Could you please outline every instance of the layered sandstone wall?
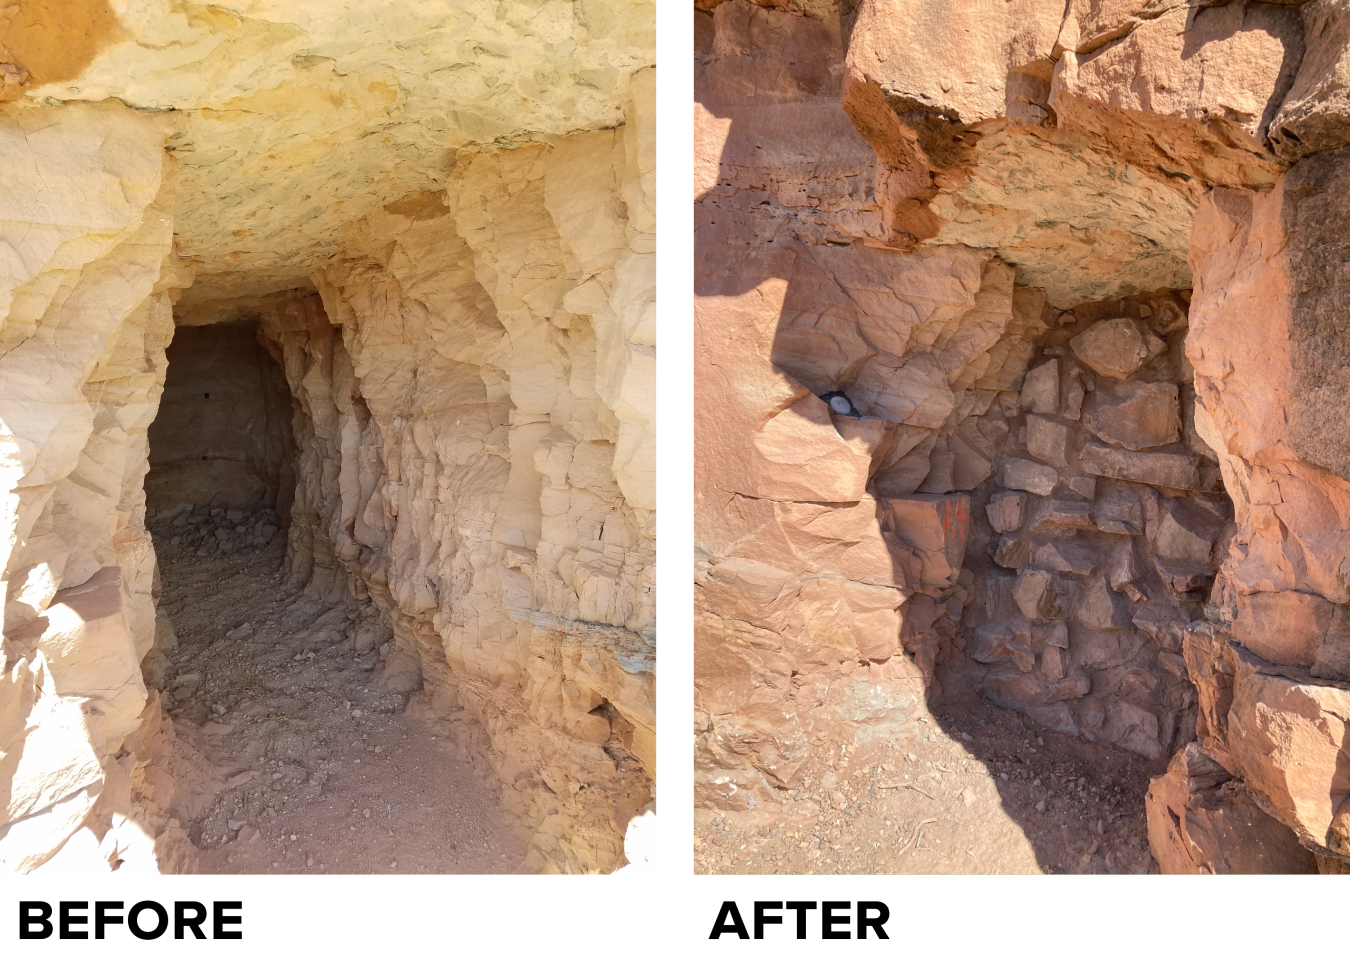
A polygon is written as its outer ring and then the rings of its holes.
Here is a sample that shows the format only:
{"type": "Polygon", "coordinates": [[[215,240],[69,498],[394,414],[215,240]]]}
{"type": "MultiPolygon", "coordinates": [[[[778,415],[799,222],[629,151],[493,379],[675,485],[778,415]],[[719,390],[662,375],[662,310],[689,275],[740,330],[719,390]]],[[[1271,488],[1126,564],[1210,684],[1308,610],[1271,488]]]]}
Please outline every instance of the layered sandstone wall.
{"type": "Polygon", "coordinates": [[[1350,12],[1344,3],[1050,3],[944,4],[881,0],[834,5],[730,1],[698,5],[698,248],[699,444],[699,771],[701,800],[732,808],[830,798],[800,784],[816,745],[884,738],[916,726],[934,695],[982,692],[1043,722],[1154,757],[1181,750],[1148,799],[1154,853],[1165,871],[1329,870],[1346,854],[1342,663],[1344,437],[1335,313],[1342,237],[1337,221],[1350,12]],[[934,310],[957,265],[966,311],[934,310]],[[996,379],[968,367],[1001,345],[1011,348],[996,379]],[[1103,367],[1100,350],[1137,342],[1137,358],[1103,367]],[[808,114],[826,136],[792,136],[808,114]]]}
{"type": "MultiPolygon", "coordinates": [[[[168,128],[159,117],[141,115],[114,103],[10,114],[0,120],[6,176],[1,187],[7,248],[0,400],[5,452],[4,512],[5,660],[0,741],[4,796],[0,866],[25,871],[47,860],[92,816],[100,799],[126,798],[145,762],[122,747],[140,725],[147,694],[137,666],[155,641],[154,552],[143,521],[147,439],[165,375],[165,349],[173,333],[171,291],[189,282],[172,255],[173,162],[162,151],[168,128]]],[[[138,847],[161,831],[146,815],[123,811],[103,834],[105,853],[138,847]]]]}
{"type": "Polygon", "coordinates": [[[27,3],[9,8],[1,40],[0,225],[8,255],[0,261],[0,433],[6,444],[4,694],[0,699],[0,868],[28,870],[57,857],[62,867],[191,870],[195,858],[179,824],[218,786],[187,721],[172,717],[147,683],[174,634],[155,608],[158,572],[144,517],[148,487],[156,510],[177,517],[238,504],[278,509],[297,590],[382,610],[397,631],[381,672],[417,713],[470,747],[531,839],[527,871],[606,872],[622,862],[626,824],[652,801],[654,768],[655,117],[651,5],[627,2],[434,5],[388,16],[293,1],[185,9],[169,3],[93,5],[45,27],[27,3]],[[167,404],[150,441],[177,322],[167,404]]]}
{"type": "Polygon", "coordinates": [[[319,594],[370,596],[393,621],[398,651],[383,673],[414,667],[424,683],[419,709],[434,718],[457,722],[497,767],[507,800],[532,835],[530,867],[550,871],[605,871],[619,862],[626,823],[650,801],[655,765],[654,651],[653,298],[650,105],[651,75],[636,81],[633,120],[618,130],[579,135],[552,147],[485,154],[456,172],[449,194],[356,224],[340,259],[316,279],[320,293],[286,299],[262,314],[263,338],[282,364],[297,401],[298,483],[289,539],[291,568],[319,594]]]}

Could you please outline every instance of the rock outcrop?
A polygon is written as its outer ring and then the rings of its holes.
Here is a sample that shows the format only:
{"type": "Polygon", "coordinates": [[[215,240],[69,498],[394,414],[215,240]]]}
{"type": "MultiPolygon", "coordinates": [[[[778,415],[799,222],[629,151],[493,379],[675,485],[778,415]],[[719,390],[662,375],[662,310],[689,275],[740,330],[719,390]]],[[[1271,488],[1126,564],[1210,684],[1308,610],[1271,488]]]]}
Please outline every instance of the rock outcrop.
{"type": "Polygon", "coordinates": [[[185,872],[194,866],[174,802],[214,780],[195,771],[190,728],[165,715],[141,662],[173,632],[155,608],[158,581],[145,504],[171,515],[264,506],[267,526],[286,528],[291,582],[318,597],[374,605],[394,627],[393,663],[424,684],[408,707],[481,747],[530,843],[526,871],[605,872],[622,863],[626,823],[650,804],[654,773],[654,19],[648,3],[458,4],[383,14],[292,3],[210,6],[92,4],[62,23],[40,25],[22,3],[0,37],[0,248],[0,439],[3,443],[4,669],[0,712],[0,868],[28,870],[58,856],[62,868],[127,865],[185,872]]]}
{"type": "Polygon", "coordinates": [[[1339,212],[1347,163],[1341,76],[1350,43],[1350,9],[1343,3],[1001,3],[958,5],[879,0],[829,6],[728,1],[698,7],[697,441],[698,799],[715,807],[803,813],[830,803],[795,781],[826,742],[865,743],[904,734],[929,701],[981,695],[1056,729],[1173,765],[1148,795],[1151,845],[1163,871],[1331,871],[1349,854],[1343,706],[1350,681],[1344,624],[1347,446],[1339,304],[1345,234],[1339,212]]]}

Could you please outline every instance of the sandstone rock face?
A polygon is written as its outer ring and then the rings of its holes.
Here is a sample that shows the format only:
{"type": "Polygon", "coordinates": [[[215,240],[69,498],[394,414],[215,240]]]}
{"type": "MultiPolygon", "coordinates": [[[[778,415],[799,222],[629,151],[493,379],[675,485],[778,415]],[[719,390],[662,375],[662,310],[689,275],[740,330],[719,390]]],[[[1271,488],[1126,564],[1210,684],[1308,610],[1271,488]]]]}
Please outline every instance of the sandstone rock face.
{"type": "Polygon", "coordinates": [[[914,256],[843,241],[875,231],[881,212],[864,198],[876,160],[838,107],[841,46],[838,24],[727,2],[705,17],[697,65],[697,284],[696,463],[698,771],[699,800],[735,809],[785,808],[813,746],[826,738],[891,740],[915,725],[939,641],[927,628],[960,615],[946,600],[963,565],[972,510],[964,493],[991,478],[1007,424],[999,393],[1015,398],[1037,332],[1044,331],[1043,297],[1014,290],[1011,270],[988,253],[952,248],[914,256]],[[832,415],[818,396],[842,390],[877,431],[863,433],[856,420],[832,415]],[[924,635],[904,635],[904,614],[922,609],[924,635]]]}
{"type": "Polygon", "coordinates": [[[181,825],[184,796],[212,795],[220,784],[194,751],[194,727],[161,713],[152,649],[172,646],[172,628],[156,615],[157,569],[145,521],[147,498],[168,520],[207,507],[268,506],[286,532],[292,584],[333,601],[357,597],[381,610],[396,630],[390,663],[414,686],[417,713],[468,720],[496,766],[501,798],[531,840],[525,871],[607,872],[622,862],[625,827],[651,800],[654,774],[654,647],[655,129],[651,6],[643,4],[436,6],[390,16],[294,2],[182,11],[170,4],[119,5],[104,17],[6,33],[0,135],[0,228],[12,257],[0,260],[0,440],[3,444],[4,659],[0,701],[0,773],[11,776],[0,819],[0,869],[30,870],[60,853],[61,864],[191,871],[195,855],[181,825]]]}
{"type": "MultiPolygon", "coordinates": [[[[0,199],[10,232],[2,288],[4,361],[0,365],[4,457],[5,692],[0,740],[5,770],[16,778],[5,806],[0,867],[24,872],[49,859],[94,811],[101,793],[113,790],[138,761],[134,752],[119,753],[138,725],[147,694],[137,667],[155,641],[154,554],[143,520],[147,430],[156,409],[173,325],[170,291],[190,280],[172,255],[173,164],[162,151],[167,129],[161,120],[113,104],[77,105],[6,115],[0,122],[0,154],[7,158],[0,199]]],[[[150,839],[164,830],[150,825],[150,839]]]]}
{"type": "Polygon", "coordinates": [[[1152,846],[1163,871],[1313,871],[1341,866],[1350,829],[1340,709],[1350,678],[1345,581],[1350,502],[1343,326],[1347,155],[1345,89],[1350,10],[1342,0],[1301,3],[938,3],[874,0],[841,6],[839,64],[818,66],[837,34],[830,11],[773,12],[730,0],[700,15],[700,115],[737,119],[700,128],[698,396],[719,418],[698,427],[699,654],[699,796],[740,809],[755,801],[798,810],[818,797],[791,782],[817,736],[863,741],[842,714],[817,710],[843,678],[874,683],[901,672],[925,688],[915,701],[982,695],[1051,726],[1153,758],[1177,755],[1148,798],[1152,846]],[[932,583],[872,504],[917,493],[969,493],[972,509],[960,574],[948,586],[932,583]],[[811,614],[837,574],[834,615],[866,585],[892,587],[897,618],[865,625],[902,643],[864,644],[857,620],[837,638],[854,648],[816,682],[824,632],[801,608],[809,576],[811,614]],[[952,346],[978,344],[998,293],[1010,291],[1014,323],[1034,304],[1010,382],[974,384],[946,362],[952,346]],[[815,414],[810,397],[843,390],[864,415],[895,424],[894,434],[865,453],[815,414]],[[795,152],[765,153],[787,127],[761,111],[769,93],[836,127],[825,96],[835,92],[853,131],[798,139],[795,152]],[[943,335],[930,339],[923,311],[942,293],[935,267],[983,257],[975,311],[943,310],[943,335]],[[786,412],[771,437],[776,477],[801,484],[773,489],[738,471],[786,412]],[[764,192],[789,170],[808,185],[805,195],[764,192]],[[988,409],[968,405],[986,385],[997,393],[988,409]]]}
{"type": "Polygon", "coordinates": [[[1150,846],[1163,874],[1306,874],[1318,871],[1314,855],[1301,847],[1295,834],[1259,807],[1247,789],[1193,742],[1177,753],[1166,773],[1151,782],[1148,798],[1150,846]]]}

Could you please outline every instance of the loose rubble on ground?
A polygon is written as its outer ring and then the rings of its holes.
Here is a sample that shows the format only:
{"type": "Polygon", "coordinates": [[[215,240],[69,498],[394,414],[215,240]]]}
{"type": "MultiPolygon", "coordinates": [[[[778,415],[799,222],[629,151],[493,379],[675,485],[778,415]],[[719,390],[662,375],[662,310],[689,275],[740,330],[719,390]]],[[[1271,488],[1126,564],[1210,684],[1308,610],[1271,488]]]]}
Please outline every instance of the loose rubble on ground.
{"type": "Polygon", "coordinates": [[[1151,771],[1148,763],[1128,752],[1107,752],[1079,738],[1045,731],[1014,712],[987,705],[929,716],[912,741],[897,741],[861,752],[855,747],[836,745],[827,750],[831,768],[804,779],[802,793],[768,826],[752,811],[696,810],[695,873],[834,874],[951,873],[1145,873],[1158,871],[1149,853],[1143,799],[1151,771]]]}
{"type": "Polygon", "coordinates": [[[160,607],[174,633],[163,633],[143,666],[149,687],[159,689],[163,710],[194,742],[205,761],[196,771],[205,786],[185,830],[201,851],[199,871],[215,873],[318,872],[509,873],[523,860],[525,848],[483,777],[454,741],[404,710],[417,678],[393,660],[390,624],[371,603],[337,606],[312,598],[285,581],[281,567],[285,536],[276,512],[182,506],[151,521],[163,584],[160,607]]]}

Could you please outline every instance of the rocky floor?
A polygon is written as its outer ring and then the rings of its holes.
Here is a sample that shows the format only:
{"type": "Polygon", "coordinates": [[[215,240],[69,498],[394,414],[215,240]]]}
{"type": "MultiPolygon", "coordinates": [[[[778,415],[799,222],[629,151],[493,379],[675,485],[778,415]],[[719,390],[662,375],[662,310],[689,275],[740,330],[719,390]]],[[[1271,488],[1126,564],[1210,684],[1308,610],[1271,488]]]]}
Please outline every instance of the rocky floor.
{"type": "Polygon", "coordinates": [[[408,682],[398,668],[388,667],[390,628],[372,605],[336,607],[286,588],[280,568],[285,538],[272,511],[210,515],[189,511],[152,525],[163,587],[160,603],[173,625],[178,643],[162,657],[147,661],[149,683],[162,687],[164,708],[174,720],[192,723],[216,796],[207,787],[187,829],[202,852],[201,873],[324,873],[506,873],[517,869],[526,848],[486,782],[460,748],[405,711],[408,682]]]}
{"type": "Polygon", "coordinates": [[[833,747],[833,767],[808,777],[805,793],[767,821],[764,814],[696,809],[695,866],[696,873],[839,874],[950,873],[1149,873],[1157,870],[1148,848],[1143,803],[1149,777],[1166,765],[1041,729],[1014,712],[983,704],[972,709],[953,709],[923,721],[914,737],[862,754],[842,746],[833,747]]]}

